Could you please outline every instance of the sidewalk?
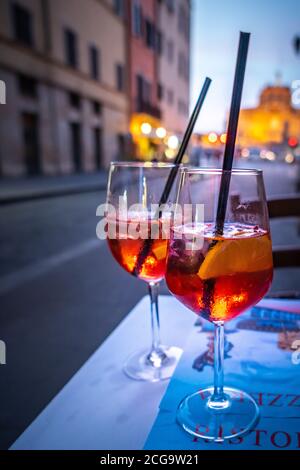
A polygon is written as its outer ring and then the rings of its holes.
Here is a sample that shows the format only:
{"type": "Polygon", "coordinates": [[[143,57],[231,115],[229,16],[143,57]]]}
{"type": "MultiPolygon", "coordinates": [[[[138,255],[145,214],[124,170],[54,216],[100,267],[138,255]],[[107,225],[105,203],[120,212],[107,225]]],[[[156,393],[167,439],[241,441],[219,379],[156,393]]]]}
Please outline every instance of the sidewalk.
{"type": "Polygon", "coordinates": [[[0,179],[0,205],[13,203],[42,198],[54,197],[63,195],[104,190],[107,183],[107,173],[105,170],[95,173],[85,173],[68,175],[52,176],[42,176],[22,178],[8,178],[0,179]]]}

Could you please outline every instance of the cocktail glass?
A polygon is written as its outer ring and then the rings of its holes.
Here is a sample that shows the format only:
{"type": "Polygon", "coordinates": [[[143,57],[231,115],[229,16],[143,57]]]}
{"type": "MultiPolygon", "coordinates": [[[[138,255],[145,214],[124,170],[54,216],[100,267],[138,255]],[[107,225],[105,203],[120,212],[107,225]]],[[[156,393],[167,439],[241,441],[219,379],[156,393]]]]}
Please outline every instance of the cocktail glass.
{"type": "Polygon", "coordinates": [[[215,441],[220,441],[236,437],[249,431],[255,424],[259,415],[258,406],[252,397],[243,391],[223,386],[224,352],[224,324],[257,303],[267,292],[271,283],[273,274],[272,247],[269,229],[267,206],[262,171],[256,170],[232,169],[231,180],[224,227],[222,233],[216,231],[216,213],[222,170],[216,169],[182,169],[177,202],[183,217],[175,217],[172,229],[167,263],[166,282],[172,294],[181,302],[197,314],[212,322],[215,327],[214,350],[214,385],[197,391],[183,399],[178,408],[177,420],[186,431],[195,436],[215,441]],[[190,208],[187,215],[182,209],[185,205],[190,208]]]}

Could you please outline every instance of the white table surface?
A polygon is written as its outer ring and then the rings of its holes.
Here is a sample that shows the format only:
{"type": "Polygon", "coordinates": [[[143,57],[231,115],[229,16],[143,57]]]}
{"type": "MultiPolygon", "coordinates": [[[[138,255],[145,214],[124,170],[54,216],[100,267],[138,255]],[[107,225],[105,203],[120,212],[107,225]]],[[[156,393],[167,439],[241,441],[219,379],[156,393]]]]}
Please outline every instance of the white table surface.
{"type": "MultiPolygon", "coordinates": [[[[159,404],[169,382],[149,383],[128,379],[122,371],[122,366],[127,356],[136,350],[150,345],[150,306],[148,297],[144,297],[73,377],[10,448],[18,449],[141,449],[145,441],[157,414],[159,404]]],[[[170,296],[160,296],[161,337],[165,344],[183,347],[195,322],[195,315],[170,296]]]]}
{"type": "MultiPolygon", "coordinates": [[[[128,378],[122,373],[122,365],[128,354],[150,343],[149,299],[144,297],[98,349],[16,441],[10,448],[16,450],[27,449],[94,449],[99,450],[128,449],[142,449],[157,414],[159,405],[169,381],[158,383],[137,382],[128,378]]],[[[162,338],[165,344],[184,347],[197,317],[171,296],[160,296],[162,338]]],[[[259,305],[282,308],[287,302],[265,300],[259,305]]],[[[290,303],[291,311],[296,303],[290,303]]]]}

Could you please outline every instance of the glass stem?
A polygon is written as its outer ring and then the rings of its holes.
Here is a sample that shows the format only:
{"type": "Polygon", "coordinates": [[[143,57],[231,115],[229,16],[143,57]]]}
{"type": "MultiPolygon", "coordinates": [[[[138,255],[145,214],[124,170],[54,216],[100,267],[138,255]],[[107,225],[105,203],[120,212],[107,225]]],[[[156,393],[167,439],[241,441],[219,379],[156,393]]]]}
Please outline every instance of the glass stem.
{"type": "Polygon", "coordinates": [[[151,365],[155,367],[161,367],[163,361],[166,357],[165,353],[161,347],[160,336],[160,326],[159,317],[158,300],[159,282],[150,282],[148,285],[149,290],[150,302],[151,323],[152,333],[152,343],[151,350],[148,356],[148,361],[150,361],[151,365]]]}
{"type": "Polygon", "coordinates": [[[150,282],[148,285],[149,290],[150,302],[151,321],[152,335],[152,350],[154,351],[159,349],[160,345],[160,326],[159,317],[158,300],[159,282],[150,282]]]}
{"type": "Polygon", "coordinates": [[[215,323],[214,346],[214,396],[223,396],[224,370],[224,325],[222,322],[215,323]]]}
{"type": "Polygon", "coordinates": [[[223,390],[224,378],[224,322],[215,322],[214,345],[214,390],[213,394],[210,399],[208,406],[214,409],[221,409],[225,408],[229,405],[228,398],[223,390]]]}

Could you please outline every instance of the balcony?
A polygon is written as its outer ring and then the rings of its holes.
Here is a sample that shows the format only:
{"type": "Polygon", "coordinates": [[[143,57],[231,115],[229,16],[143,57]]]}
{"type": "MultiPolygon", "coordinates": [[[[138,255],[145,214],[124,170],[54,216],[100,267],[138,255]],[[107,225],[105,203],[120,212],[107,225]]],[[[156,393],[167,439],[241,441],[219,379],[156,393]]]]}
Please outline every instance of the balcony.
{"type": "Polygon", "coordinates": [[[155,106],[148,102],[146,102],[140,99],[137,99],[136,106],[136,112],[140,113],[144,113],[149,115],[158,119],[161,119],[161,111],[159,107],[155,106]]]}

